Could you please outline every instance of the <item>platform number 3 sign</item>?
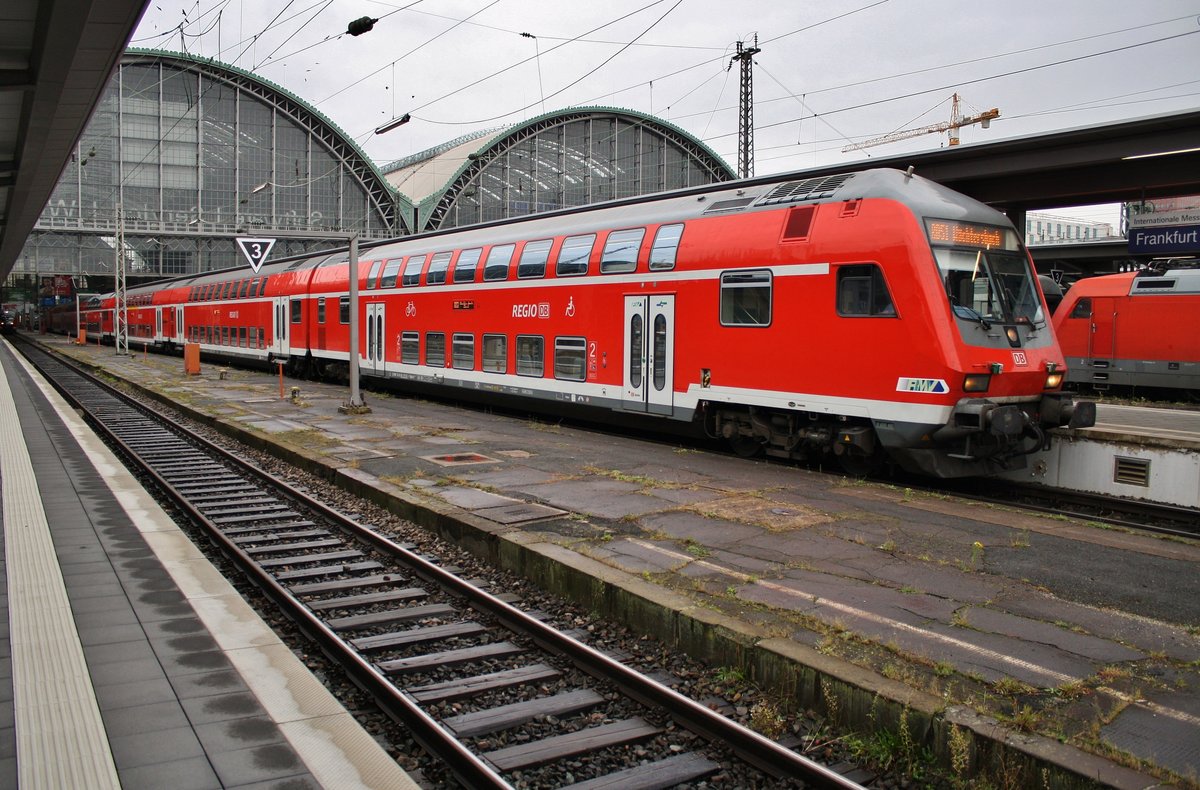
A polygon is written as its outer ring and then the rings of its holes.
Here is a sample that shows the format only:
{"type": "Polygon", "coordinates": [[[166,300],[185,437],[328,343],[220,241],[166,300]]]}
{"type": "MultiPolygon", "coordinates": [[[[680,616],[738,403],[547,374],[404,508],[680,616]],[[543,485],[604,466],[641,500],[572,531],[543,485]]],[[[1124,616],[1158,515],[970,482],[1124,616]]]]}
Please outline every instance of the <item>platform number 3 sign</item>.
{"type": "Polygon", "coordinates": [[[254,272],[258,273],[261,266],[267,257],[276,240],[272,238],[248,238],[238,237],[236,241],[241,251],[248,261],[254,272]]]}

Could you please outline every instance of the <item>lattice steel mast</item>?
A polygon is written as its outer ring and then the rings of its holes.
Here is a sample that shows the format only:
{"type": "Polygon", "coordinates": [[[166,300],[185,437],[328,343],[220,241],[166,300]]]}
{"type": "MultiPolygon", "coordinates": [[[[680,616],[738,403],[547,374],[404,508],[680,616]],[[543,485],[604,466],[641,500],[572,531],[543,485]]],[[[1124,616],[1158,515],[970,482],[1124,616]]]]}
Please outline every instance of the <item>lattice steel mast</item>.
{"type": "Polygon", "coordinates": [[[753,47],[745,47],[741,41],[737,41],[737,54],[731,58],[728,68],[732,68],[734,61],[741,61],[740,72],[739,139],[737,171],[740,178],[747,178],[754,175],[754,167],[752,73],[753,56],[761,51],[757,44],[757,35],[755,35],[753,47]]]}

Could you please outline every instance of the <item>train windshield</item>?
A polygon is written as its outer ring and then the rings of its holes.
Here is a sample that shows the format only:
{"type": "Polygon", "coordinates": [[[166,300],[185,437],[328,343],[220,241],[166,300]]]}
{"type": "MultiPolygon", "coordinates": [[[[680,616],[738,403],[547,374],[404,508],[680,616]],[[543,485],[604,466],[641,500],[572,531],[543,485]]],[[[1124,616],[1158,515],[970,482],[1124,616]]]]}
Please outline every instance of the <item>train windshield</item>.
{"type": "Polygon", "coordinates": [[[1045,323],[1045,312],[1028,259],[1011,229],[940,220],[926,220],[933,250],[952,309],[957,317],[987,325],[991,323],[1041,325],[1045,323]]]}

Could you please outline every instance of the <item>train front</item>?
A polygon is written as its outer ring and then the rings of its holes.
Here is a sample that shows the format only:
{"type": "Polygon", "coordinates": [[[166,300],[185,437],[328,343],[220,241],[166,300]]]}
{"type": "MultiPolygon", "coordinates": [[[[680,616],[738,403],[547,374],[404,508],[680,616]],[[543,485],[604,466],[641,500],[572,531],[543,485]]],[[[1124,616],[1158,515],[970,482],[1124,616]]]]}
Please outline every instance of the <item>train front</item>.
{"type": "Polygon", "coordinates": [[[1061,391],[1066,371],[1063,358],[1051,328],[1048,311],[1030,260],[1011,225],[928,218],[923,221],[947,304],[930,304],[931,313],[945,343],[947,379],[900,379],[896,390],[916,393],[942,387],[957,397],[947,420],[940,426],[895,425],[891,431],[912,434],[887,436],[886,426],[876,426],[894,458],[910,470],[945,477],[984,474],[1023,467],[1024,456],[1049,446],[1048,429],[1061,426],[1085,428],[1095,423],[1095,403],[1077,400],[1061,391]]]}

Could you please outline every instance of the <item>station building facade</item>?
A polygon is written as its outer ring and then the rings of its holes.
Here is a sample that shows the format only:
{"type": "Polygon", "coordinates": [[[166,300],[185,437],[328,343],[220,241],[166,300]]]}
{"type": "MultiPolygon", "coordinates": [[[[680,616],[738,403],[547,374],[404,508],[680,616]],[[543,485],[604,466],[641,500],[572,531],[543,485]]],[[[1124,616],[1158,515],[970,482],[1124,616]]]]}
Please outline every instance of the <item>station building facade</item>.
{"type": "Polygon", "coordinates": [[[474,133],[379,169],[341,129],[300,98],[249,73],[216,61],[175,53],[129,50],[121,60],[39,220],[3,286],[2,302],[30,311],[70,299],[73,292],[111,292],[120,249],[124,251],[129,285],[246,265],[233,239],[239,235],[277,238],[271,258],[342,245],[351,231],[363,242],[732,179],[735,172],[703,144],[672,124],[640,113],[612,108],[575,108],[549,113],[510,127],[474,133]],[[298,231],[308,238],[287,238],[298,231]]]}

